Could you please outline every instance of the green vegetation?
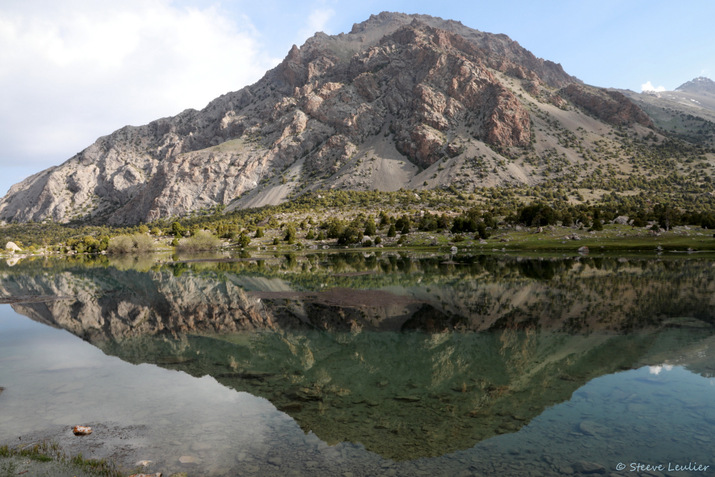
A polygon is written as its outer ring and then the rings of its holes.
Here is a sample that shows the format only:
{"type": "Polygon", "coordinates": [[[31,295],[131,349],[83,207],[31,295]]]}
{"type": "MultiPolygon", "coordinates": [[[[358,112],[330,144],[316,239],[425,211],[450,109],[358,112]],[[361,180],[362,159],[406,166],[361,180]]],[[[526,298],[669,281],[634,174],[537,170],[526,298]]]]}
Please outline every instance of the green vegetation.
{"type": "Polygon", "coordinates": [[[180,240],[176,248],[181,251],[203,251],[215,249],[221,247],[221,240],[208,231],[200,230],[190,237],[185,238],[180,240]]]}
{"type": "MultiPolygon", "coordinates": [[[[108,477],[122,477],[124,474],[117,470],[114,465],[103,459],[86,459],[81,454],[74,456],[69,456],[63,453],[57,444],[45,442],[14,448],[6,446],[0,446],[0,475],[12,476],[25,474],[32,475],[33,461],[44,468],[48,466],[52,469],[57,468],[87,476],[108,477]]],[[[44,476],[50,473],[43,473],[44,476]]]]}
{"type": "Polygon", "coordinates": [[[680,237],[672,246],[681,246],[683,241],[691,241],[689,247],[708,250],[714,248],[712,237],[715,226],[715,195],[699,193],[697,201],[684,192],[659,200],[645,193],[633,194],[606,193],[597,200],[573,200],[568,192],[552,183],[552,187],[486,188],[468,196],[455,189],[446,190],[381,192],[331,191],[309,194],[280,205],[225,213],[220,209],[205,215],[119,228],[49,224],[13,224],[0,227],[0,245],[12,240],[23,249],[22,253],[127,254],[173,247],[181,251],[211,250],[227,246],[231,248],[288,248],[377,246],[382,247],[439,247],[460,242],[460,247],[545,248],[545,243],[557,250],[579,248],[579,241],[562,238],[578,234],[581,238],[602,237],[609,247],[634,246],[641,249],[669,243],[674,228],[690,227],[689,238],[680,237]],[[557,227],[562,236],[547,240],[545,229],[557,227]],[[612,237],[608,234],[616,227],[622,236],[612,237]],[[641,244],[635,244],[632,237],[637,237],[641,244]],[[535,233],[540,240],[531,240],[535,233]]]}
{"type": "Polygon", "coordinates": [[[114,237],[109,240],[107,248],[106,247],[107,253],[114,254],[143,253],[149,253],[154,251],[154,242],[148,235],[141,233],[136,233],[131,235],[119,235],[114,237]]]}

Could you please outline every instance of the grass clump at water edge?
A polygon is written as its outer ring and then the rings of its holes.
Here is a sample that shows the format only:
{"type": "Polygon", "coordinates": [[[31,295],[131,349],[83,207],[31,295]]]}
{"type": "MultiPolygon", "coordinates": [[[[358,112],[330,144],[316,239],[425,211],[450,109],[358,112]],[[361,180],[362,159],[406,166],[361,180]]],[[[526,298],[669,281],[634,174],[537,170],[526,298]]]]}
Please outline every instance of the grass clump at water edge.
{"type": "Polygon", "coordinates": [[[5,446],[0,446],[0,477],[21,475],[52,476],[63,476],[120,477],[124,475],[112,464],[103,459],[88,459],[79,454],[72,457],[68,456],[61,451],[58,444],[50,442],[42,442],[22,447],[12,448],[5,446]]]}

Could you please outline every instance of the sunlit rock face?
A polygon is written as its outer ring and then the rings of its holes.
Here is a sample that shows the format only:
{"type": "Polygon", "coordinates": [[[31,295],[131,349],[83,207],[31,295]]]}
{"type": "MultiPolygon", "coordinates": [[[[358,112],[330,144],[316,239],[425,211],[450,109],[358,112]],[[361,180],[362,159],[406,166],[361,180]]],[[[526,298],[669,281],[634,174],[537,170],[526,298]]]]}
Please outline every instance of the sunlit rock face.
{"type": "Polygon", "coordinates": [[[15,185],[0,202],[0,219],[7,222],[92,220],[112,224],[130,224],[177,216],[221,205],[230,209],[280,203],[295,194],[334,187],[356,190],[438,187],[455,185],[455,174],[426,170],[439,162],[450,163],[466,178],[460,188],[541,182],[543,166],[522,164],[511,160],[521,153],[545,154],[562,134],[543,123],[557,105],[565,123],[580,119],[578,108],[593,113],[599,120],[588,126],[594,131],[585,141],[608,140],[609,125],[639,123],[650,127],[649,119],[622,94],[584,87],[557,64],[536,57],[506,36],[480,32],[453,21],[421,15],[382,13],[354,26],[350,33],[331,36],[318,33],[299,48],[295,45],[282,62],[255,84],[218,97],[200,111],[190,110],[137,127],[127,126],[102,138],[62,164],[38,173],[15,185]],[[473,162],[474,170],[463,170],[473,162]]]}

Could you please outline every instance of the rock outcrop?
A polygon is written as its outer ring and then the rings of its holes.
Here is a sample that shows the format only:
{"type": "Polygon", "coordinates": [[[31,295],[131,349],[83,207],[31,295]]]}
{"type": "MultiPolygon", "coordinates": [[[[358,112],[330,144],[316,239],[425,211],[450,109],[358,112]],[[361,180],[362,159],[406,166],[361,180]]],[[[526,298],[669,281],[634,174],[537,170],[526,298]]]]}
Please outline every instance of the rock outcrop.
{"type": "Polygon", "coordinates": [[[617,91],[605,90],[580,84],[570,84],[562,90],[563,95],[571,101],[596,117],[610,124],[618,126],[625,126],[637,123],[650,128],[654,127],[650,118],[623,94],[617,91]]]}

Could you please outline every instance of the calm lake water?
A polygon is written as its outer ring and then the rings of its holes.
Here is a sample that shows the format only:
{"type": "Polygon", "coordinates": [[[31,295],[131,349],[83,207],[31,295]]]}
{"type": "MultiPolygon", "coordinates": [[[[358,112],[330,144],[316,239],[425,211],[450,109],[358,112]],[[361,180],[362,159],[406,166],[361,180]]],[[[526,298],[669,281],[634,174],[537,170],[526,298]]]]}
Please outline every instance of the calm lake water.
{"type": "Polygon", "coordinates": [[[446,256],[353,253],[248,257],[150,257],[68,262],[38,260],[0,267],[0,296],[13,304],[0,305],[0,437],[0,445],[53,440],[70,454],[112,459],[128,471],[149,460],[143,472],[185,472],[191,476],[274,475],[383,476],[444,475],[650,475],[715,475],[715,260],[693,256],[578,257],[446,256]],[[95,431],[88,437],[74,437],[71,427],[90,424],[95,431]]]}

